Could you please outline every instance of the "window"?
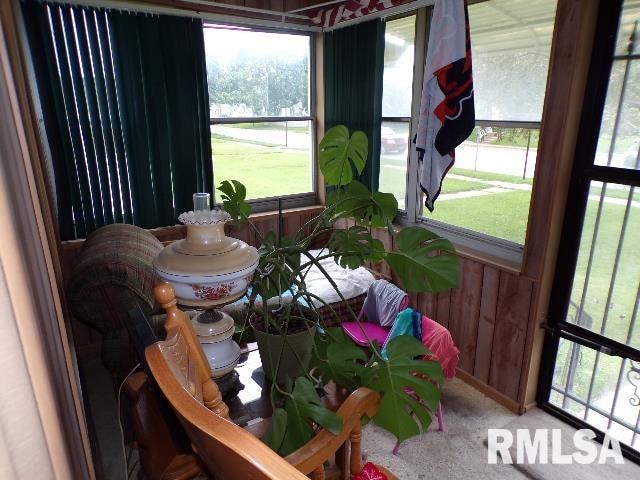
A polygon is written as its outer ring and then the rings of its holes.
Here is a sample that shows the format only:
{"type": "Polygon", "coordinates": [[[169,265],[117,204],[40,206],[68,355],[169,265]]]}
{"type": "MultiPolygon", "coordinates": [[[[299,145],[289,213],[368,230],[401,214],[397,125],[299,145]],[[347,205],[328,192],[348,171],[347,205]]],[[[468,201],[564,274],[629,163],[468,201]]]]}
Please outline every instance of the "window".
{"type": "Polygon", "coordinates": [[[468,139],[456,149],[456,163],[445,179],[433,214],[427,211],[421,198],[405,193],[414,190],[418,166],[411,148],[408,160],[395,149],[400,137],[407,140],[417,128],[417,118],[411,119],[411,105],[420,99],[410,98],[413,83],[422,81],[422,67],[413,75],[413,64],[422,65],[425,53],[417,46],[414,60],[414,39],[426,37],[427,26],[413,16],[387,22],[385,53],[380,189],[396,194],[401,209],[405,209],[408,221],[418,221],[464,245],[516,260],[520,259],[526,233],[555,14],[556,0],[533,2],[522,0],[491,0],[469,6],[474,75],[476,127],[468,139]],[[411,173],[405,180],[407,162],[411,173]],[[390,147],[384,145],[387,136],[390,147]]]}
{"type": "MultiPolygon", "coordinates": [[[[313,106],[310,95],[311,39],[310,35],[258,31],[245,28],[207,25],[204,32],[209,93],[214,174],[216,186],[225,180],[234,179],[241,181],[247,188],[247,198],[253,200],[284,198],[288,206],[316,203],[315,186],[313,137],[315,128],[313,106]]],[[[266,201],[264,208],[273,208],[274,202],[266,201]]]]}
{"type": "Polygon", "coordinates": [[[539,2],[492,0],[469,7],[473,60],[476,118],[476,128],[470,137],[456,149],[456,161],[454,167],[446,177],[433,215],[423,208],[423,217],[503,240],[511,244],[524,245],[529,210],[553,29],[556,0],[543,0],[539,2]]]}
{"type": "Polygon", "coordinates": [[[415,32],[416,15],[406,17],[388,21],[386,25],[383,82],[382,115],[380,161],[380,182],[379,187],[381,191],[393,193],[401,210],[405,209],[407,166],[407,158],[410,132],[414,54],[415,32]]]}

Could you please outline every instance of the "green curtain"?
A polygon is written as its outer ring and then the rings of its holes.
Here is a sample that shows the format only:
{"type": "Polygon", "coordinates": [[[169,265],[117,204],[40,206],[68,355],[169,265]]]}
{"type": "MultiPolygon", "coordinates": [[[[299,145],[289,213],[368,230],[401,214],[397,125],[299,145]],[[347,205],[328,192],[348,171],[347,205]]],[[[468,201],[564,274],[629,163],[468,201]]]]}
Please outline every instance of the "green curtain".
{"type": "Polygon", "coordinates": [[[213,192],[213,178],[209,121],[209,107],[202,23],[198,20],[178,17],[145,15],[118,11],[24,1],[23,11],[55,181],[56,201],[62,239],[81,238],[103,225],[116,222],[132,223],[147,228],[176,224],[177,214],[192,208],[191,194],[196,191],[213,192]]]}
{"type": "Polygon", "coordinates": [[[384,61],[384,40],[385,26],[381,19],[377,19],[325,33],[325,122],[327,129],[338,124],[345,124],[350,131],[361,130],[367,134],[369,141],[369,152],[368,161],[360,179],[371,191],[378,191],[380,163],[380,135],[382,112],[382,92],[384,61]]]}

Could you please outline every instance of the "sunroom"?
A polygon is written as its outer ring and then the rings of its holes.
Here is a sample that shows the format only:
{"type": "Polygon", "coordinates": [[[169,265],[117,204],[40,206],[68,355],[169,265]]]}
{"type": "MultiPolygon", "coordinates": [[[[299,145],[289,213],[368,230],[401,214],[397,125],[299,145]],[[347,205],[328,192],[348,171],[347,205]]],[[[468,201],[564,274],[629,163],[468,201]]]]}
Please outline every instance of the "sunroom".
{"type": "Polygon", "coordinates": [[[420,479],[425,478],[637,478],[640,471],[640,120],[640,0],[121,0],[6,0],[0,3],[1,207],[6,226],[0,233],[1,296],[7,319],[2,325],[6,341],[0,417],[6,454],[0,462],[2,478],[420,479]]]}

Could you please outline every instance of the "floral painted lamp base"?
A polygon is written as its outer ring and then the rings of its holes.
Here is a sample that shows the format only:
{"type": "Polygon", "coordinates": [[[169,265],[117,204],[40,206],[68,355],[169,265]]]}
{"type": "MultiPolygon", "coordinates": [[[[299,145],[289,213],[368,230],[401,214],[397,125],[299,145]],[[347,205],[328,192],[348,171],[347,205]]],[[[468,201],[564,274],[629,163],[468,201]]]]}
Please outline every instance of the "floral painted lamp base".
{"type": "Polygon", "coordinates": [[[214,378],[221,378],[232,372],[237,364],[241,349],[232,339],[235,327],[233,319],[228,315],[214,309],[235,301],[244,295],[258,263],[258,251],[240,240],[225,236],[224,225],[231,218],[225,211],[209,209],[209,194],[194,194],[194,211],[186,212],[177,217],[187,228],[186,238],[175,242],[164,248],[154,260],[154,270],[161,279],[172,284],[179,305],[204,310],[196,315],[193,321],[193,325],[211,366],[214,378]]]}

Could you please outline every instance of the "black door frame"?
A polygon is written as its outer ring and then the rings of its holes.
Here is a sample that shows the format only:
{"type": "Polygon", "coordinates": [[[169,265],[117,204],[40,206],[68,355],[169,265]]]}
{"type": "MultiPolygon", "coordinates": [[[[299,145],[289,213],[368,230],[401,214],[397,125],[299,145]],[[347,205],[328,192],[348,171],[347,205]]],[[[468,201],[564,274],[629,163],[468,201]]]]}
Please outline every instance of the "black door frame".
{"type": "MultiPolygon", "coordinates": [[[[599,0],[599,10],[589,71],[570,183],[558,259],[562,259],[562,265],[557,264],[550,301],[537,394],[537,403],[539,407],[577,428],[590,428],[596,433],[598,441],[602,441],[605,434],[583,420],[576,417],[549,402],[556,358],[560,339],[563,338],[607,354],[640,361],[640,351],[580,326],[566,322],[569,309],[574,273],[576,268],[591,180],[640,186],[640,171],[623,168],[596,166],[594,162],[610,76],[614,59],[618,26],[622,10],[623,0],[599,0]]],[[[640,453],[621,443],[625,456],[640,464],[640,453]]]]}

